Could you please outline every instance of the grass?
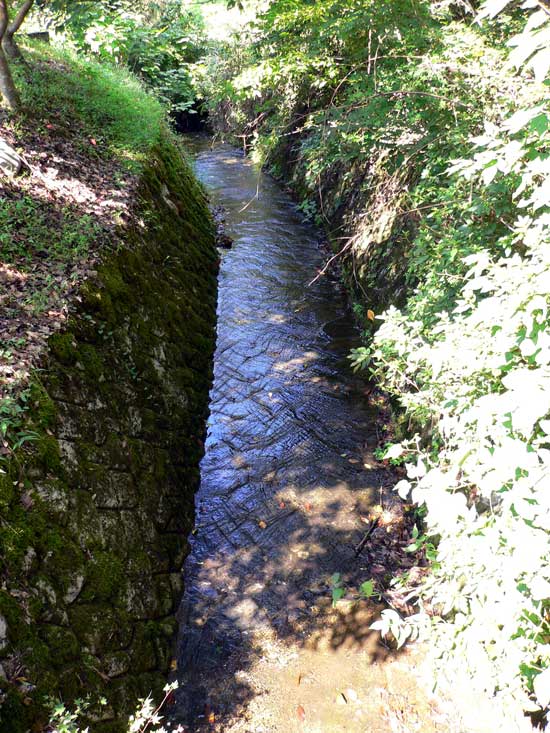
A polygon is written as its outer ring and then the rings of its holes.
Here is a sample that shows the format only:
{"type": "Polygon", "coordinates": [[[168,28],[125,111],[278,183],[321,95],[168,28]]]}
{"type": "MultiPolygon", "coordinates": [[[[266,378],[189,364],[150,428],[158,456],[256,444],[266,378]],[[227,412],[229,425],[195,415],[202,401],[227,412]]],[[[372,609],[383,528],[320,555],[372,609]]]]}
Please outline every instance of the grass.
{"type": "Polygon", "coordinates": [[[24,107],[44,131],[55,119],[63,121],[65,125],[76,124],[81,132],[83,145],[93,138],[97,144],[97,153],[100,157],[106,154],[115,159],[131,171],[139,170],[147,151],[158,138],[159,129],[165,118],[165,110],[158,100],[146,91],[138,79],[125,69],[77,57],[72,51],[46,47],[42,44],[26,48],[26,55],[30,63],[30,72],[19,70],[18,74],[24,107]]]}
{"type": "Polygon", "coordinates": [[[31,171],[12,180],[0,179],[0,292],[3,316],[0,331],[0,459],[21,442],[22,416],[26,410],[25,389],[46,337],[64,324],[73,294],[106,251],[118,246],[120,231],[118,227],[126,221],[132,206],[136,181],[147,160],[149,150],[158,142],[166,117],[165,109],[157,99],[146,91],[138,79],[125,69],[77,57],[70,51],[32,43],[23,49],[28,65],[14,65],[14,73],[22,100],[22,111],[16,115],[6,115],[2,121],[2,133],[26,159],[31,171]]]}

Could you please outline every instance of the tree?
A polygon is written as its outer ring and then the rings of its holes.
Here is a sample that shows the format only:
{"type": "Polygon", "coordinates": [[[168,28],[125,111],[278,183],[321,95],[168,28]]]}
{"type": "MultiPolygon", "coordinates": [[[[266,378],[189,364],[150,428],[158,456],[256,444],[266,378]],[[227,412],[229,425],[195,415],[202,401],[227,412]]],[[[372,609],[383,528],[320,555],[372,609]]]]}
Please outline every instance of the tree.
{"type": "Polygon", "coordinates": [[[9,22],[3,37],[2,40],[2,46],[7,56],[12,59],[21,59],[22,57],[20,50],[14,40],[14,35],[18,32],[34,3],[34,0],[24,0],[24,1],[17,12],[13,21],[9,22]]]}
{"type": "MultiPolygon", "coordinates": [[[[7,4],[7,0],[0,0],[0,92],[4,106],[13,111],[17,111],[20,106],[20,99],[11,72],[8,60],[4,48],[4,41],[9,31],[10,22],[9,15],[9,10],[7,4]]],[[[20,20],[19,26],[24,21],[20,20]]]]}

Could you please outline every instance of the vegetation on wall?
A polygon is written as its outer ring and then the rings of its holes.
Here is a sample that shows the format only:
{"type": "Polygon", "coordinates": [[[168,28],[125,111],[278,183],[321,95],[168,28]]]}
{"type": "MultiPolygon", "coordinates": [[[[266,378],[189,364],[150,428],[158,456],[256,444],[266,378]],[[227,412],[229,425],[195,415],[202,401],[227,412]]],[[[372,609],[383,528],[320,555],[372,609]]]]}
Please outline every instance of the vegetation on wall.
{"type": "Polygon", "coordinates": [[[21,112],[6,118],[2,134],[26,156],[26,174],[3,179],[0,205],[3,303],[0,364],[2,368],[0,478],[0,731],[14,733],[48,727],[44,702],[48,694],[69,701],[88,694],[105,693],[106,707],[94,712],[96,730],[117,731],[125,728],[124,715],[132,710],[138,697],[161,690],[169,670],[176,609],[181,592],[181,569],[193,520],[193,494],[197,486],[214,343],[217,258],[214,247],[214,229],[203,190],[194,178],[175,136],[167,129],[165,109],[130,72],[42,47],[24,49],[28,67],[17,67],[22,100],[21,112]]]}

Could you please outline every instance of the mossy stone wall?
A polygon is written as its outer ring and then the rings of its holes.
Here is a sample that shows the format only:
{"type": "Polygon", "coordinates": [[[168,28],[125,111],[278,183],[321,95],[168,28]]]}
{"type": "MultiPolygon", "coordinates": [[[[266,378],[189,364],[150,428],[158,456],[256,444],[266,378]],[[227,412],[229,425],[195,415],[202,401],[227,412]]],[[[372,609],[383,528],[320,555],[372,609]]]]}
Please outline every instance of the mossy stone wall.
{"type": "MultiPolygon", "coordinates": [[[[283,138],[271,153],[267,165],[283,181],[291,188],[299,199],[316,201],[322,213],[322,224],[336,253],[345,248],[338,260],[344,282],[353,301],[360,304],[365,313],[367,309],[380,313],[391,305],[401,305],[412,286],[406,280],[408,252],[416,235],[419,216],[413,212],[407,212],[405,202],[410,191],[416,184],[421,172],[414,163],[401,164],[399,155],[391,155],[386,151],[377,151],[372,157],[349,164],[334,165],[320,184],[316,182],[314,188],[307,176],[308,165],[303,156],[302,147],[304,140],[299,136],[283,138]]],[[[372,322],[364,318],[361,325],[372,330],[372,322]]]]}
{"type": "Polygon", "coordinates": [[[32,389],[30,427],[41,437],[18,453],[0,472],[1,560],[0,613],[0,732],[39,731],[46,722],[41,703],[46,693],[68,701],[95,692],[108,698],[91,729],[105,731],[122,731],[124,715],[134,707],[139,696],[160,692],[169,671],[175,624],[174,616],[182,590],[182,566],[187,550],[186,538],[193,526],[193,496],[198,484],[214,351],[217,260],[214,230],[203,192],[167,133],[155,148],[140,183],[137,206],[120,250],[106,257],[95,277],[83,286],[66,330],[49,338],[49,353],[32,389]]]}

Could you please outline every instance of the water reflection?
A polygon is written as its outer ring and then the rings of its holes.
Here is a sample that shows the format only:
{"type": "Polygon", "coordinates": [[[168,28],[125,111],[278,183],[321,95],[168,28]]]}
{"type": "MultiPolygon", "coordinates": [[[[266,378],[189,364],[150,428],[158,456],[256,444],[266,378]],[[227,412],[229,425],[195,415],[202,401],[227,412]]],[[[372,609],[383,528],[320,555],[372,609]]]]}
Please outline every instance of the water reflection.
{"type": "Polygon", "coordinates": [[[205,139],[192,141],[197,171],[215,202],[226,206],[227,234],[234,239],[234,247],[222,254],[218,311],[219,323],[207,447],[202,466],[202,482],[197,498],[197,530],[191,540],[192,550],[185,567],[185,596],[182,606],[178,669],[182,687],[178,695],[176,717],[197,731],[206,723],[205,710],[215,709],[216,720],[229,719],[257,694],[246,674],[252,660],[259,655],[283,655],[286,642],[313,649],[320,645],[335,649],[345,646],[366,648],[373,660],[387,652],[373,641],[365,616],[372,611],[350,608],[327,624],[331,611],[327,580],[334,572],[341,572],[353,584],[373,575],[368,549],[358,558],[353,550],[364,535],[370,506],[381,501],[388,477],[373,465],[372,449],[377,441],[361,383],[353,378],[345,359],[356,338],[341,292],[325,278],[307,287],[324,261],[316,231],[302,221],[289,197],[270,179],[227,146],[209,147],[205,139]]]}

